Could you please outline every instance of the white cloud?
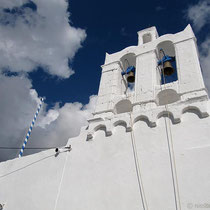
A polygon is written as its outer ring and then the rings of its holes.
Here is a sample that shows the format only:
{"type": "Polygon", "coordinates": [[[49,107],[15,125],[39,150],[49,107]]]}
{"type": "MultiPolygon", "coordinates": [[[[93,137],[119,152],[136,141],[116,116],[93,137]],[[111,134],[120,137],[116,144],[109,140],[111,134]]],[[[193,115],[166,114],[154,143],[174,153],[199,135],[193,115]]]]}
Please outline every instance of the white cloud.
{"type": "MultiPolygon", "coordinates": [[[[72,60],[75,54],[81,46],[81,42],[85,39],[86,35],[85,31],[80,29],[75,28],[69,25],[69,15],[67,11],[68,5],[67,1],[63,0],[35,0],[29,2],[28,0],[1,0],[0,5],[0,55],[1,59],[0,66],[0,97],[1,95],[0,106],[1,113],[0,122],[0,146],[9,147],[21,147],[40,100],[36,91],[32,87],[31,81],[27,78],[25,73],[32,71],[41,65],[49,74],[67,78],[74,72],[69,67],[68,62],[72,60]],[[4,70],[19,73],[15,76],[4,76],[4,70]]],[[[27,145],[29,147],[48,147],[65,145],[69,137],[78,136],[81,126],[87,125],[87,118],[90,117],[93,110],[96,97],[91,95],[89,104],[84,105],[80,103],[67,103],[61,107],[58,102],[51,110],[46,110],[46,104],[44,103],[36,122],[27,145]]],[[[13,158],[18,155],[19,150],[4,150],[0,149],[0,161],[13,158]]],[[[38,150],[25,150],[23,154],[28,154],[36,152],[38,150]]]]}
{"type": "MultiPolygon", "coordinates": [[[[200,0],[197,4],[189,6],[189,7],[186,12],[187,14],[187,19],[191,21],[192,21],[193,26],[197,33],[200,32],[203,27],[209,24],[210,24],[210,1],[208,0],[200,0]]],[[[202,68],[203,76],[205,83],[205,84],[210,94],[210,35],[206,33],[206,37],[204,41],[199,45],[200,59],[201,64],[202,68]]]]}
{"type": "MultiPolygon", "coordinates": [[[[80,132],[81,127],[87,125],[87,119],[91,117],[93,110],[95,106],[96,96],[91,96],[88,104],[86,105],[77,102],[75,103],[67,103],[62,107],[56,107],[48,111],[45,115],[41,114],[35,128],[34,129],[28,144],[29,147],[51,147],[62,146],[66,144],[68,139],[71,137],[77,136],[80,132]],[[43,121],[45,122],[45,126],[43,128],[43,121]],[[51,117],[48,116],[51,115],[51,117]]],[[[38,152],[36,151],[26,150],[24,154],[28,154],[32,152],[38,152]]]]}
{"type": "MultiPolygon", "coordinates": [[[[34,115],[36,111],[39,100],[37,93],[34,89],[31,89],[32,85],[30,80],[24,77],[18,76],[9,77],[0,75],[0,91],[1,101],[0,106],[1,114],[0,123],[1,127],[0,132],[0,139],[1,141],[0,146],[19,147],[21,146],[34,115]]],[[[88,104],[84,105],[80,103],[67,103],[61,107],[57,103],[54,108],[46,111],[46,103],[42,108],[36,122],[27,145],[29,147],[43,147],[60,146],[65,145],[68,139],[79,134],[81,126],[87,125],[87,118],[91,117],[95,106],[96,96],[91,96],[88,104]]],[[[14,150],[0,150],[0,161],[15,157],[18,151],[14,150]]],[[[25,149],[24,154],[28,154],[38,151],[26,150],[25,149]]]]}
{"type": "Polygon", "coordinates": [[[200,54],[200,59],[203,72],[203,75],[205,83],[209,93],[210,93],[210,36],[208,36],[205,41],[201,44],[200,49],[201,53],[200,54]]]}
{"type": "Polygon", "coordinates": [[[20,6],[27,2],[29,0],[1,0],[0,5],[0,7],[5,8],[12,8],[18,6],[20,6]]]}
{"type": "Polygon", "coordinates": [[[49,73],[60,77],[67,78],[74,73],[72,69],[69,68],[69,60],[72,60],[75,54],[81,46],[81,42],[85,39],[86,35],[85,31],[83,30],[69,25],[69,13],[67,12],[68,4],[66,0],[34,0],[36,7],[33,9],[25,4],[28,1],[18,0],[1,0],[0,5],[0,55],[1,59],[0,66],[0,71],[5,68],[15,72],[29,72],[34,70],[38,66],[42,66],[49,73]],[[12,10],[4,11],[5,8],[13,8],[13,12],[8,12],[12,10]]]}
{"type": "MultiPolygon", "coordinates": [[[[32,120],[35,107],[36,107],[37,103],[34,99],[35,94],[31,94],[33,91],[29,88],[31,88],[31,83],[29,79],[20,76],[16,77],[6,77],[0,74],[0,94],[1,98],[0,105],[1,114],[0,121],[1,128],[0,129],[0,141],[1,139],[0,146],[17,146],[17,141],[22,141],[28,126],[32,120]]],[[[0,150],[0,159],[4,157],[4,155],[6,159],[9,155],[6,155],[12,151],[8,151],[0,150]]]]}
{"type": "MultiPolygon", "coordinates": [[[[86,35],[85,31],[81,29],[72,27],[69,23],[69,13],[67,12],[68,4],[66,0],[35,0],[31,1],[25,0],[1,0],[0,5],[0,55],[1,59],[0,66],[0,97],[1,95],[0,106],[1,113],[0,122],[0,146],[11,147],[20,147],[22,144],[35,112],[40,101],[38,94],[32,87],[31,81],[27,78],[25,73],[35,70],[38,66],[42,66],[49,74],[67,78],[74,72],[69,67],[68,63],[73,59],[75,54],[81,46],[81,42],[85,39],[86,35]],[[17,76],[5,76],[3,72],[6,70],[13,72],[18,72],[17,76]]],[[[95,102],[95,96],[91,96],[89,104],[85,105],[78,103],[66,103],[64,106],[60,107],[59,103],[55,104],[54,108],[46,111],[46,104],[44,103],[36,122],[29,140],[27,146],[32,147],[48,147],[65,145],[69,137],[78,136],[81,126],[87,125],[87,120],[91,115],[95,102]]],[[[0,161],[15,157],[19,151],[13,150],[0,150],[0,161]]],[[[37,151],[25,150],[23,154],[29,154],[37,151]]]]}
{"type": "Polygon", "coordinates": [[[45,117],[42,117],[39,123],[39,126],[43,128],[46,128],[47,125],[51,125],[49,124],[56,120],[59,116],[59,112],[55,109],[56,110],[52,109],[50,110],[49,110],[45,117]]]}
{"type": "Polygon", "coordinates": [[[208,23],[209,23],[210,19],[210,4],[209,0],[201,0],[197,3],[199,4],[192,5],[188,8],[187,13],[187,18],[192,21],[194,27],[196,31],[197,31],[201,30],[204,25],[208,23]]]}

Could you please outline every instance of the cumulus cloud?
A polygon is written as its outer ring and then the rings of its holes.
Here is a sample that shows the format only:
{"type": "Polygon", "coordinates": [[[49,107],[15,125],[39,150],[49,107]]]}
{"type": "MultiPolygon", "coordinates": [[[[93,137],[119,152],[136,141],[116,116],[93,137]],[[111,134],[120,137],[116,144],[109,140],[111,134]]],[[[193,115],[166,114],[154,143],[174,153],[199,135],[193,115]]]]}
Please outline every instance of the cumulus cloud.
{"type": "MultiPolygon", "coordinates": [[[[28,145],[30,147],[51,147],[62,146],[66,145],[68,139],[71,137],[77,136],[80,132],[81,127],[87,125],[87,119],[91,117],[95,107],[96,96],[91,96],[88,104],[84,105],[78,102],[72,103],[67,103],[61,107],[57,105],[52,109],[44,113],[42,112],[36,125],[31,136],[30,141],[28,145]]],[[[32,152],[38,152],[36,151],[27,151],[26,149],[25,153],[26,155],[32,152]]]]}
{"type": "Polygon", "coordinates": [[[43,69],[52,75],[55,75],[60,77],[67,78],[75,72],[69,67],[69,62],[73,59],[75,54],[81,46],[81,42],[85,39],[86,35],[85,31],[79,28],[76,28],[70,25],[69,20],[69,13],[67,12],[68,4],[66,0],[35,0],[31,1],[21,0],[1,0],[0,5],[0,55],[1,59],[0,66],[0,71],[8,70],[14,72],[31,72],[39,66],[43,67],[43,69]]]}
{"type": "MultiPolygon", "coordinates": [[[[37,93],[32,87],[31,81],[27,78],[22,76],[16,76],[8,77],[0,74],[0,91],[1,101],[0,106],[1,114],[0,123],[1,127],[0,132],[1,146],[12,147],[20,147],[22,144],[28,129],[38,106],[39,100],[37,93]]],[[[34,127],[27,145],[29,147],[48,147],[61,146],[66,145],[68,138],[79,135],[81,126],[87,125],[87,118],[91,118],[95,106],[96,96],[91,96],[88,104],[84,105],[80,103],[67,103],[61,107],[58,103],[51,109],[47,111],[46,108],[46,104],[43,105],[34,127]]],[[[0,150],[0,161],[16,157],[19,150],[0,150]]],[[[25,150],[24,153],[26,155],[32,152],[37,152],[37,150],[25,150]]]]}
{"type": "MultiPolygon", "coordinates": [[[[0,74],[0,95],[1,99],[0,106],[1,113],[0,122],[1,127],[0,130],[0,134],[1,146],[17,146],[17,141],[22,141],[24,134],[26,131],[27,127],[29,127],[29,123],[32,119],[33,113],[37,103],[35,99],[37,95],[31,88],[31,84],[30,80],[20,76],[16,77],[6,77],[0,74]]],[[[3,157],[7,158],[9,153],[11,153],[11,151],[0,150],[0,161],[3,157]]]]}
{"type": "Polygon", "coordinates": [[[200,57],[201,64],[203,72],[203,74],[205,82],[207,88],[209,93],[210,93],[210,36],[208,36],[202,44],[201,43],[200,50],[201,50],[200,57]]]}
{"type": "Polygon", "coordinates": [[[197,31],[201,30],[204,25],[208,23],[209,23],[210,19],[210,4],[209,0],[201,0],[197,3],[199,4],[192,5],[188,8],[187,13],[187,18],[192,21],[194,27],[196,31],[197,31]]]}
{"type": "MultiPolygon", "coordinates": [[[[187,19],[191,21],[193,25],[193,27],[196,31],[197,33],[201,32],[202,28],[210,24],[210,4],[209,0],[200,0],[197,4],[193,5],[190,6],[187,11],[187,19]]],[[[200,60],[202,68],[203,75],[206,86],[210,94],[210,91],[210,44],[210,34],[207,34],[204,41],[200,44],[199,48],[200,54],[200,60]]]]}
{"type": "MultiPolygon", "coordinates": [[[[1,59],[0,66],[0,108],[1,112],[0,123],[0,147],[21,147],[40,100],[37,91],[32,88],[32,83],[26,73],[34,70],[38,67],[41,67],[50,74],[63,78],[67,78],[74,73],[69,64],[80,47],[82,42],[86,36],[85,31],[79,28],[76,28],[69,24],[68,2],[64,0],[1,0],[0,5],[0,55],[1,59]],[[5,72],[10,72],[12,76],[6,76],[5,72]]],[[[32,132],[27,146],[32,147],[48,147],[61,146],[65,145],[69,137],[78,136],[81,126],[87,125],[87,118],[91,117],[91,112],[93,111],[96,97],[92,95],[89,104],[84,105],[80,103],[66,103],[62,108],[58,102],[51,110],[46,110],[47,104],[44,103],[32,132]]],[[[6,160],[12,158],[17,157],[19,150],[4,150],[0,149],[0,161],[6,160]]],[[[25,150],[23,154],[30,154],[38,150],[25,150]]]]}
{"type": "Polygon", "coordinates": [[[1,0],[0,7],[3,8],[11,8],[23,5],[25,3],[29,1],[27,0],[1,0]]]}

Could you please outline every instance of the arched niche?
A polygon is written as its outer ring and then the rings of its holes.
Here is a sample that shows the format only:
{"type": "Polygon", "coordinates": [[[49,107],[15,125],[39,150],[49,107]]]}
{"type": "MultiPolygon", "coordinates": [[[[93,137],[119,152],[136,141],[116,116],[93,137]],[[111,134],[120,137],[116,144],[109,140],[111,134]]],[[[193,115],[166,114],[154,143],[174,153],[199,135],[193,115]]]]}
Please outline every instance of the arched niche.
{"type": "Polygon", "coordinates": [[[150,122],[147,116],[145,116],[141,115],[141,116],[136,117],[133,122],[134,126],[137,122],[141,121],[145,122],[147,125],[147,126],[151,127],[150,124],[150,122]]]}
{"type": "Polygon", "coordinates": [[[152,37],[150,33],[145,33],[147,34],[144,34],[142,38],[143,40],[143,44],[145,44],[152,41],[152,37]]]}
{"type": "Polygon", "coordinates": [[[132,110],[132,105],[130,101],[131,100],[124,99],[126,100],[122,100],[118,102],[115,106],[114,111],[116,114],[126,113],[127,112],[131,112],[132,110]]]}
{"type": "Polygon", "coordinates": [[[180,100],[180,97],[175,90],[171,89],[167,89],[163,90],[158,93],[156,98],[157,104],[161,106],[161,105],[165,105],[170,104],[176,102],[180,100]]]}
{"type": "Polygon", "coordinates": [[[119,126],[125,126],[123,127],[127,128],[127,123],[126,122],[122,120],[120,120],[116,121],[113,125],[114,127],[119,126]]]}
{"type": "Polygon", "coordinates": [[[106,126],[102,124],[97,125],[94,129],[94,133],[95,132],[99,130],[102,130],[106,132],[106,126]]]}
{"type": "Polygon", "coordinates": [[[200,118],[202,118],[202,114],[200,110],[198,110],[200,109],[194,106],[189,106],[185,108],[184,108],[182,112],[182,114],[188,113],[192,113],[196,115],[200,118]]]}
{"type": "Polygon", "coordinates": [[[170,119],[173,124],[175,123],[175,121],[174,117],[172,113],[168,111],[164,111],[160,113],[159,113],[157,117],[157,119],[159,119],[163,117],[166,117],[170,119]]]}
{"type": "Polygon", "coordinates": [[[129,66],[133,66],[136,67],[136,55],[133,53],[129,53],[127,54],[123,56],[122,56],[120,60],[123,68],[123,71],[126,71],[129,66]]]}
{"type": "MultiPolygon", "coordinates": [[[[171,64],[174,70],[174,72],[173,74],[169,76],[165,75],[165,78],[163,78],[163,74],[159,75],[158,80],[158,84],[161,84],[170,83],[178,80],[177,67],[176,63],[176,59],[175,54],[176,56],[175,49],[174,45],[172,41],[167,40],[159,43],[156,48],[158,57],[158,60],[160,60],[162,59],[164,55],[169,55],[167,56],[174,57],[175,59],[175,61],[171,62],[171,64]],[[163,51],[160,50],[162,49],[163,51]]],[[[161,64],[160,67],[162,66],[161,64]]]]}
{"type": "Polygon", "coordinates": [[[106,135],[106,133],[107,129],[105,125],[101,124],[97,125],[93,130],[94,131],[93,134],[93,138],[97,137],[95,136],[105,137],[106,135]]]}
{"type": "Polygon", "coordinates": [[[122,120],[120,120],[116,121],[113,125],[114,129],[114,132],[118,131],[119,133],[119,131],[124,132],[126,132],[127,128],[127,123],[126,122],[122,120]]]}

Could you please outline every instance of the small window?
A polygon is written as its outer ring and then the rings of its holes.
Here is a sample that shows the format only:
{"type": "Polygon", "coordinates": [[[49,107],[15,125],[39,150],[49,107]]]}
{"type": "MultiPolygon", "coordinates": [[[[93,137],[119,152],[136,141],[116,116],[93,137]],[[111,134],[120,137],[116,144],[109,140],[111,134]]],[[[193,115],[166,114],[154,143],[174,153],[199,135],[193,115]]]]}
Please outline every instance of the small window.
{"type": "Polygon", "coordinates": [[[147,43],[152,41],[152,38],[150,33],[146,34],[144,34],[143,37],[143,44],[147,43]]]}

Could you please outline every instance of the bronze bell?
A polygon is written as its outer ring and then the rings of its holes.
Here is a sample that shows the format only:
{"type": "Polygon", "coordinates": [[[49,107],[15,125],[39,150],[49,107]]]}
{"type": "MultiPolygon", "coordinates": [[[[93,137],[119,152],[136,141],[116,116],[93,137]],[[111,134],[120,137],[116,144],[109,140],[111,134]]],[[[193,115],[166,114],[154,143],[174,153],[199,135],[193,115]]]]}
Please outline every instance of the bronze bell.
{"type": "Polygon", "coordinates": [[[164,75],[169,76],[173,74],[174,72],[174,68],[172,66],[170,61],[165,61],[163,65],[163,71],[164,75]]]}
{"type": "Polygon", "coordinates": [[[127,75],[127,82],[130,83],[134,83],[135,81],[135,73],[132,71],[130,71],[127,75]]]}

